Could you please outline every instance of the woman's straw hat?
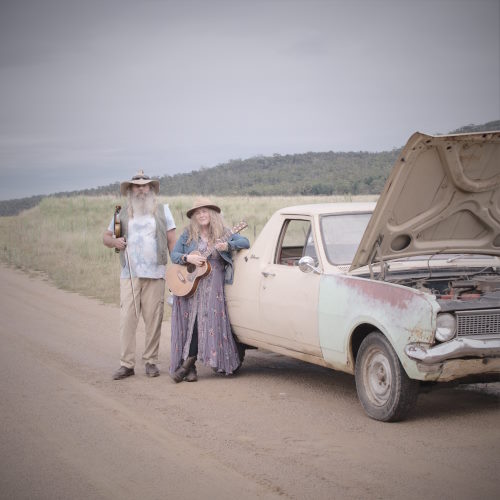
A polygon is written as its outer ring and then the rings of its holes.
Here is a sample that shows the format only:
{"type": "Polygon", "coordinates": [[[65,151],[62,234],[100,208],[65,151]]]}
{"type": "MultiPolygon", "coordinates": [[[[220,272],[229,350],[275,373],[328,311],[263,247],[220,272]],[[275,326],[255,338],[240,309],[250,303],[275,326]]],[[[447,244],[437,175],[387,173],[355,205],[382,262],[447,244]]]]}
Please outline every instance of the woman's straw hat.
{"type": "Polygon", "coordinates": [[[123,196],[127,195],[127,191],[131,185],[140,185],[151,184],[152,189],[153,189],[157,195],[159,192],[159,180],[153,179],[146,175],[142,169],[137,172],[137,174],[133,176],[131,180],[122,182],[120,186],[120,191],[123,196]]]}
{"type": "Polygon", "coordinates": [[[220,207],[211,202],[211,200],[207,198],[200,197],[195,200],[191,209],[189,209],[186,213],[187,217],[190,219],[195,210],[196,210],[200,208],[209,208],[217,212],[218,213],[222,212],[221,211],[220,207]]]}

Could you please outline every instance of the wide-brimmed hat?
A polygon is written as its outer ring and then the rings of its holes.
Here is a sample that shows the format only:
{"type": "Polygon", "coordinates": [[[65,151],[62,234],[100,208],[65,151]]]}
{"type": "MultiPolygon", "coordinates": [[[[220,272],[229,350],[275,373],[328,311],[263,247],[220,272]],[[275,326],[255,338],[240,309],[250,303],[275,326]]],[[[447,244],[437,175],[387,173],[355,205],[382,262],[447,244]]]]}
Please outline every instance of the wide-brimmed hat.
{"type": "Polygon", "coordinates": [[[151,184],[152,189],[153,189],[157,195],[159,192],[159,180],[153,179],[146,175],[142,169],[137,172],[137,174],[133,176],[131,180],[122,182],[120,186],[120,193],[125,196],[127,193],[128,188],[132,185],[140,185],[151,184]]]}
{"type": "Polygon", "coordinates": [[[187,217],[190,219],[195,210],[196,210],[200,208],[208,208],[212,209],[218,213],[222,212],[221,211],[220,207],[211,202],[211,200],[207,198],[200,197],[195,200],[191,209],[189,209],[186,213],[187,217]]]}

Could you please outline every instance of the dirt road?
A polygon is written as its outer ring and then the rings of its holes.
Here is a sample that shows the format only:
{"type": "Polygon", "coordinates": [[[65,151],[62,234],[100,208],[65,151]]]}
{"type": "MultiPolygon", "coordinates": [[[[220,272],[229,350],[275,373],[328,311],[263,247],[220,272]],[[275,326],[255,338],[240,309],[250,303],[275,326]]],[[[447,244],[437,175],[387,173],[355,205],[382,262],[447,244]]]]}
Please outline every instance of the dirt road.
{"type": "MultiPolygon", "coordinates": [[[[221,377],[201,367],[199,382],[174,384],[166,374],[169,357],[169,323],[164,323],[161,357],[162,377],[148,379],[139,360],[135,378],[114,382],[110,376],[118,366],[118,308],[56,289],[41,279],[0,267],[0,366],[1,426],[0,493],[6,499],[220,499],[288,498],[297,499],[489,499],[497,498],[500,487],[500,397],[497,385],[442,390],[420,396],[417,410],[409,421],[395,424],[380,423],[366,418],[357,400],[353,377],[267,353],[250,350],[239,376],[221,377]]],[[[138,346],[143,344],[141,331],[138,346]]]]}

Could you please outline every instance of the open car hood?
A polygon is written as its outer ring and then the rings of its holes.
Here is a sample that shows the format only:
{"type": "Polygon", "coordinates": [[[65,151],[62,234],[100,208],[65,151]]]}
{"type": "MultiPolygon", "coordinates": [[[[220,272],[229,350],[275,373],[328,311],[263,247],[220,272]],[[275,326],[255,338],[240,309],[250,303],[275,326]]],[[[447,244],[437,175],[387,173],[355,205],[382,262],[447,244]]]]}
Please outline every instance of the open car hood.
{"type": "Polygon", "coordinates": [[[500,255],[500,131],[465,134],[431,136],[417,132],[411,136],[398,159],[388,179],[364,234],[350,270],[383,260],[427,254],[444,253],[466,253],[500,255]]]}

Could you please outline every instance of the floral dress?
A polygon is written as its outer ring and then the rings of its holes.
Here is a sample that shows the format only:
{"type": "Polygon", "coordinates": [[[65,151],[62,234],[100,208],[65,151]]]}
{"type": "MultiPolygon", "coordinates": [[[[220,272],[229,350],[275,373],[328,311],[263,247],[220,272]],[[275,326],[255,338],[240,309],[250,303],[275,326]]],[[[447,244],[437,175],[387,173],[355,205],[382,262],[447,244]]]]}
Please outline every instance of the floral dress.
{"type": "MultiPolygon", "coordinates": [[[[174,372],[188,356],[195,323],[197,323],[198,337],[198,360],[219,372],[231,374],[241,365],[237,347],[232,334],[227,312],[224,291],[225,262],[215,249],[208,258],[211,268],[211,272],[199,281],[196,291],[191,297],[184,297],[174,296],[172,315],[171,356],[170,373],[174,372]]],[[[200,239],[198,246],[199,252],[204,252],[207,247],[206,242],[200,239]]]]}

